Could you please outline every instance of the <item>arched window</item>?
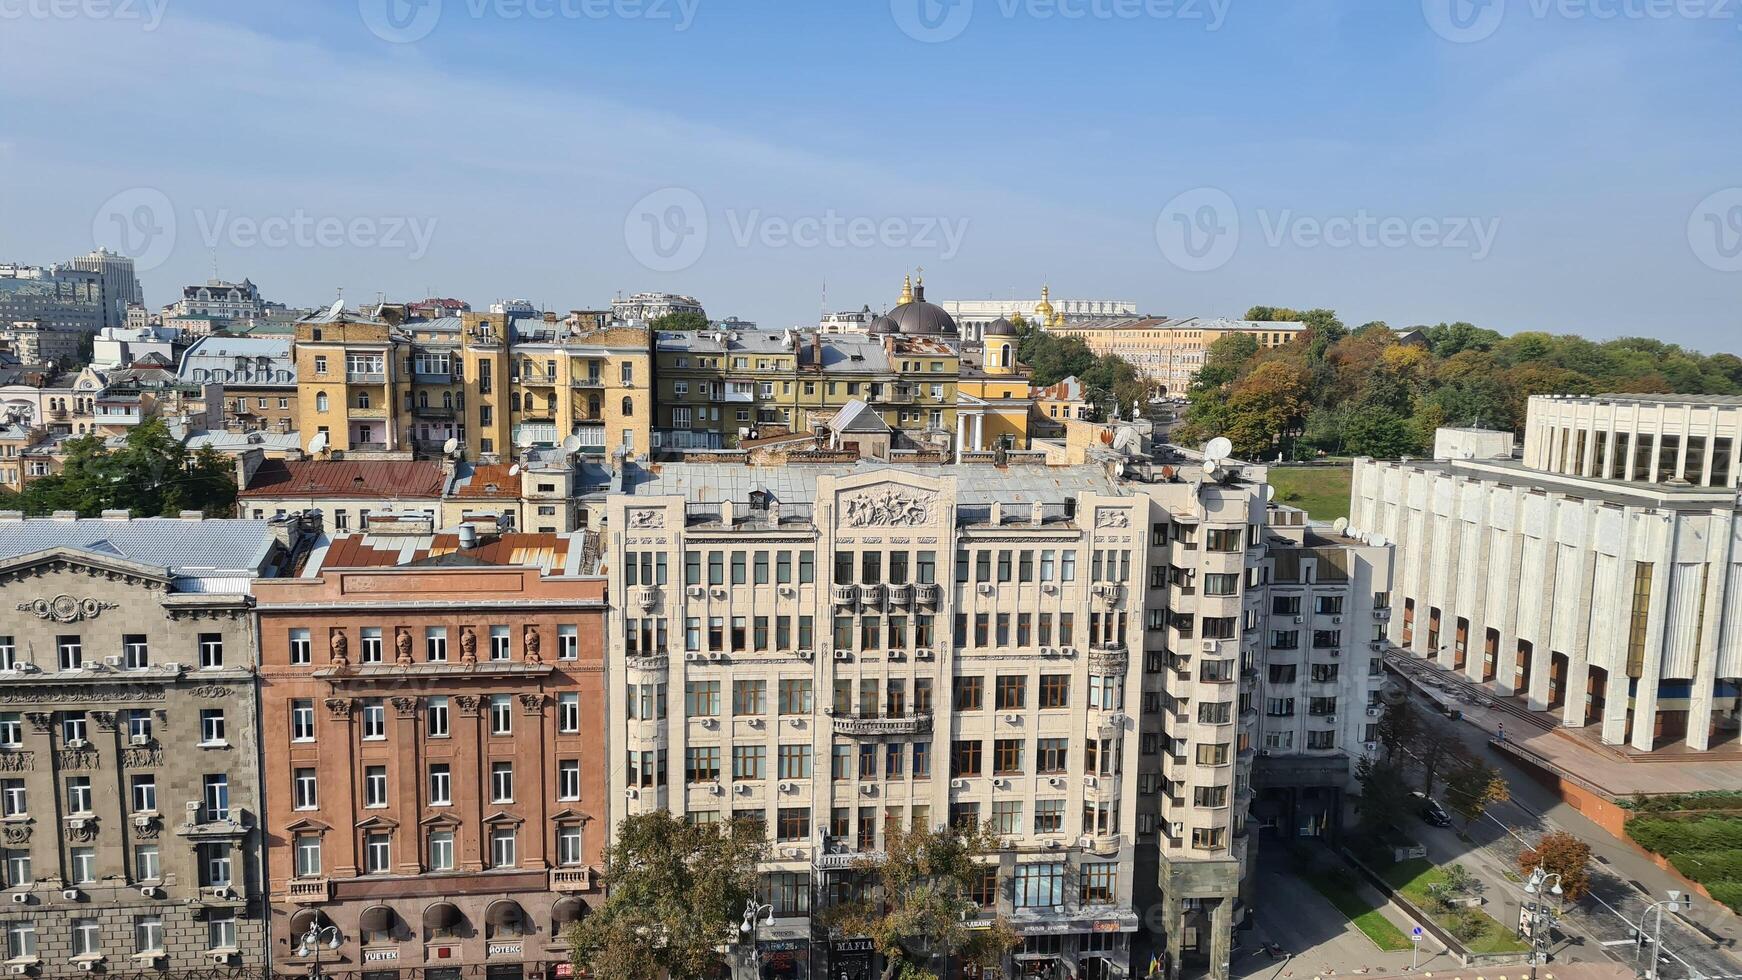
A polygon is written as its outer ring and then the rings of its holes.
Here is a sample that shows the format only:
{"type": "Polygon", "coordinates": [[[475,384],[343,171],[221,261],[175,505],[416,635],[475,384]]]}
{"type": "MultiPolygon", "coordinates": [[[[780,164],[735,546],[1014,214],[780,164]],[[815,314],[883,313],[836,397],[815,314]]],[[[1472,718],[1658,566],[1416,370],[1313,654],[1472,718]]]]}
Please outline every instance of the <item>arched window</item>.
{"type": "Polygon", "coordinates": [[[367,409],[371,407],[371,400],[368,391],[358,391],[356,402],[356,407],[360,409],[367,409]]]}
{"type": "Polygon", "coordinates": [[[453,409],[453,396],[452,392],[443,392],[443,405],[444,409],[453,409]]]}
{"type": "Polygon", "coordinates": [[[633,401],[631,397],[626,396],[622,398],[621,411],[622,416],[626,418],[633,416],[633,401]]]}
{"type": "Polygon", "coordinates": [[[554,415],[557,410],[557,398],[555,394],[551,394],[548,399],[549,411],[554,415]]]}
{"type": "Polygon", "coordinates": [[[324,413],[328,411],[328,396],[324,391],[316,394],[315,404],[317,412],[324,413]]]}
{"type": "Polygon", "coordinates": [[[523,411],[529,413],[533,412],[535,408],[534,394],[528,392],[523,395],[523,411]]]}
{"type": "Polygon", "coordinates": [[[1010,345],[1006,344],[1001,346],[1000,353],[1000,367],[1011,367],[1011,349],[1010,345]]]}
{"type": "Polygon", "coordinates": [[[417,394],[417,404],[420,409],[428,409],[428,395],[426,391],[419,391],[417,394]]]}

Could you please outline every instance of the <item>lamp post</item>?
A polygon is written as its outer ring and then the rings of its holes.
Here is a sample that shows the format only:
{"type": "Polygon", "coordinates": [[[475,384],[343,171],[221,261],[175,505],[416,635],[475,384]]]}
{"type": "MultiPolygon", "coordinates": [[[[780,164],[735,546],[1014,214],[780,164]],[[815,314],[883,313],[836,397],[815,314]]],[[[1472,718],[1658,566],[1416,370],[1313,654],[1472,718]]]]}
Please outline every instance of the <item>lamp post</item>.
{"type": "Polygon", "coordinates": [[[760,974],[760,958],[755,945],[755,933],[759,926],[772,925],[774,920],[774,908],[772,904],[759,903],[753,897],[748,899],[739,930],[743,941],[749,943],[749,957],[753,976],[760,974]]]}
{"type": "Polygon", "coordinates": [[[1546,871],[1540,865],[1531,872],[1530,878],[1522,886],[1528,901],[1521,910],[1520,931],[1529,923],[1531,950],[1531,979],[1536,980],[1538,965],[1546,960],[1551,932],[1558,909],[1549,906],[1541,899],[1545,890],[1556,898],[1557,907],[1563,892],[1560,873],[1546,871]]]}
{"type": "Polygon", "coordinates": [[[1692,910],[1692,897],[1686,897],[1678,890],[1668,890],[1668,898],[1651,904],[1642,913],[1636,937],[1636,970],[1639,966],[1640,952],[1649,948],[1650,954],[1640,975],[1648,980],[1657,980],[1656,966],[1661,944],[1662,915],[1664,911],[1680,912],[1692,910]],[[1646,930],[1646,920],[1655,913],[1655,927],[1649,935],[1646,930]]]}
{"type": "Polygon", "coordinates": [[[311,921],[308,929],[304,932],[298,941],[297,951],[299,956],[312,958],[308,975],[311,980],[319,980],[323,975],[320,968],[320,952],[323,947],[335,950],[340,947],[342,940],[341,932],[333,925],[322,925],[317,921],[311,921]]]}

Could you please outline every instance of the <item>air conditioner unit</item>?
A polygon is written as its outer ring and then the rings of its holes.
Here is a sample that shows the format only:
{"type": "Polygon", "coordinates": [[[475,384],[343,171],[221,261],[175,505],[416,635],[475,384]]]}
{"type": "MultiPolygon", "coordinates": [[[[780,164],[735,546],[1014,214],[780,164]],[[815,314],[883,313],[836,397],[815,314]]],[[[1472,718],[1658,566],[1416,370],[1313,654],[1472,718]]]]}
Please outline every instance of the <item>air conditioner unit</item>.
{"type": "Polygon", "coordinates": [[[962,779],[958,778],[951,781],[951,788],[959,790],[965,790],[969,787],[969,783],[967,779],[962,779]]]}
{"type": "Polygon", "coordinates": [[[103,658],[103,662],[105,666],[111,669],[117,669],[121,668],[124,659],[118,655],[111,655],[103,658]]]}
{"type": "Polygon", "coordinates": [[[1379,747],[1379,743],[1370,741],[1364,743],[1364,750],[1370,753],[1378,751],[1379,747]]]}
{"type": "Polygon", "coordinates": [[[66,741],[66,747],[73,749],[83,749],[87,747],[89,743],[86,739],[80,738],[71,738],[66,741]]]}
{"type": "Polygon", "coordinates": [[[704,717],[699,720],[700,725],[705,729],[714,730],[718,725],[718,721],[710,717],[704,717]]]}
{"type": "Polygon", "coordinates": [[[27,973],[29,968],[28,964],[20,963],[9,965],[8,970],[10,974],[17,975],[22,975],[27,973]]]}
{"type": "Polygon", "coordinates": [[[1342,624],[1342,616],[1334,616],[1330,619],[1332,624],[1342,624]]]}
{"type": "Polygon", "coordinates": [[[77,968],[81,971],[86,972],[90,972],[94,970],[95,962],[91,960],[81,960],[76,963],[77,968]]]}
{"type": "Polygon", "coordinates": [[[735,792],[740,795],[749,795],[751,788],[748,784],[737,784],[734,788],[735,792]]]}
{"type": "Polygon", "coordinates": [[[1381,708],[1377,705],[1371,705],[1367,707],[1366,712],[1368,717],[1379,717],[1381,713],[1381,708]]]}
{"type": "Polygon", "coordinates": [[[234,899],[236,894],[233,889],[228,886],[218,886],[213,889],[213,893],[216,898],[223,900],[229,900],[234,899]]]}
{"type": "Polygon", "coordinates": [[[790,586],[780,586],[777,590],[778,594],[784,597],[793,597],[796,593],[795,587],[790,586]]]}
{"type": "Polygon", "coordinates": [[[1006,724],[1011,725],[1015,725],[1019,723],[1021,717],[1016,714],[1010,713],[1004,715],[1003,719],[1006,724]]]}
{"type": "Polygon", "coordinates": [[[747,720],[748,726],[753,729],[762,729],[765,723],[763,718],[757,717],[752,717],[747,720]]]}
{"type": "Polygon", "coordinates": [[[705,589],[700,586],[689,586],[686,590],[687,594],[693,598],[699,598],[705,595],[705,589]]]}
{"type": "Polygon", "coordinates": [[[930,649],[921,648],[914,651],[914,656],[916,660],[923,661],[930,661],[934,659],[935,653],[930,649]]]}
{"type": "Polygon", "coordinates": [[[149,815],[140,814],[133,817],[133,825],[139,829],[146,829],[150,827],[152,819],[149,815]]]}
{"type": "Polygon", "coordinates": [[[63,889],[61,893],[63,900],[72,901],[76,901],[81,898],[81,894],[79,890],[75,888],[63,889]]]}
{"type": "Polygon", "coordinates": [[[146,885],[139,887],[139,891],[142,896],[148,898],[158,898],[162,892],[156,886],[146,885]]]}
{"type": "Polygon", "coordinates": [[[149,744],[151,739],[149,735],[145,734],[133,734],[129,740],[131,745],[138,746],[144,746],[149,744]]]}
{"type": "Polygon", "coordinates": [[[686,661],[692,662],[696,662],[703,659],[703,655],[698,652],[687,652],[685,656],[686,661]]]}
{"type": "Polygon", "coordinates": [[[849,651],[839,650],[834,651],[834,659],[837,661],[848,661],[852,659],[852,655],[849,651]]]}
{"type": "Polygon", "coordinates": [[[724,788],[717,779],[707,788],[710,795],[724,795],[724,788]]]}
{"type": "Polygon", "coordinates": [[[727,594],[727,590],[722,587],[717,587],[712,590],[713,597],[719,599],[724,599],[727,594]]]}
{"type": "Polygon", "coordinates": [[[25,673],[33,673],[37,672],[41,669],[32,662],[27,661],[17,665],[16,669],[25,673]]]}
{"type": "Polygon", "coordinates": [[[639,794],[638,789],[634,788],[629,788],[625,790],[625,795],[627,799],[639,799],[639,794]]]}
{"type": "Polygon", "coordinates": [[[868,797],[876,795],[877,787],[871,784],[862,784],[860,787],[861,794],[868,797]]]}
{"type": "Polygon", "coordinates": [[[1009,784],[1008,780],[1004,778],[994,778],[992,781],[992,786],[997,789],[1003,789],[1008,788],[1009,784]]]}
{"type": "Polygon", "coordinates": [[[30,897],[28,893],[22,892],[17,892],[10,895],[11,901],[15,904],[28,904],[30,897]]]}
{"type": "Polygon", "coordinates": [[[707,656],[708,660],[717,662],[727,659],[727,654],[722,651],[710,651],[707,656]]]}
{"type": "Polygon", "coordinates": [[[160,666],[166,671],[174,673],[179,673],[186,669],[184,665],[178,662],[165,662],[160,666]]]}
{"type": "Polygon", "coordinates": [[[1296,615],[1294,618],[1294,623],[1299,624],[1304,623],[1304,616],[1300,615],[1296,615]]]}
{"type": "Polygon", "coordinates": [[[1337,720],[1336,715],[1333,714],[1324,716],[1328,724],[1336,724],[1337,720]]]}
{"type": "Polygon", "coordinates": [[[1183,836],[1184,826],[1183,822],[1176,821],[1171,823],[1170,827],[1171,831],[1170,836],[1176,838],[1183,836]]]}
{"type": "Polygon", "coordinates": [[[1057,591],[1057,585],[1050,583],[1043,583],[1041,586],[1041,591],[1045,594],[1055,594],[1057,591]]]}
{"type": "Polygon", "coordinates": [[[1213,653],[1217,652],[1219,648],[1217,640],[1204,640],[1202,646],[1202,650],[1207,653],[1213,653]]]}
{"type": "Polygon", "coordinates": [[[977,588],[977,590],[980,595],[987,596],[992,595],[994,591],[993,585],[989,583],[980,583],[977,588]]]}
{"type": "Polygon", "coordinates": [[[808,661],[812,660],[814,657],[814,650],[805,649],[797,651],[797,655],[800,659],[808,661]]]}
{"type": "Polygon", "coordinates": [[[778,787],[780,792],[785,793],[791,793],[796,792],[797,787],[795,782],[781,782],[778,787]]]}
{"type": "Polygon", "coordinates": [[[1048,784],[1054,787],[1061,787],[1065,785],[1065,781],[1063,777],[1054,776],[1048,779],[1048,784]]]}

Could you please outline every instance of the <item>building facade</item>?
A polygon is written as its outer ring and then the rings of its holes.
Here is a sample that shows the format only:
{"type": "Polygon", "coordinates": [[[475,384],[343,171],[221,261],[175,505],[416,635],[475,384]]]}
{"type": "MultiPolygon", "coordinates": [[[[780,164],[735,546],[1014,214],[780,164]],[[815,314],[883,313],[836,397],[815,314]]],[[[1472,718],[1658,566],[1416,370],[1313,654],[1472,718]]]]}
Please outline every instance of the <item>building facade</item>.
{"type": "Polygon", "coordinates": [[[1524,465],[1547,472],[1609,480],[1735,489],[1742,480],[1742,396],[1602,395],[1598,396],[1534,396],[1529,400],[1524,446],[1524,465]]]}
{"type": "Polygon", "coordinates": [[[981,300],[942,300],[938,303],[956,320],[964,340],[978,343],[983,337],[985,328],[995,321],[1020,316],[1032,323],[1045,327],[1083,320],[1138,316],[1137,304],[1131,301],[1094,299],[1051,299],[1049,286],[1044,286],[1039,299],[981,300]]]}
{"type": "Polygon", "coordinates": [[[663,807],[701,822],[750,816],[768,826],[772,850],[763,881],[776,918],[764,941],[823,945],[829,937],[811,917],[858,855],[876,855],[889,829],[989,821],[1011,844],[988,865],[984,907],[1005,915],[1026,937],[1017,959],[1025,969],[1062,968],[1089,977],[1132,976],[1131,945],[1142,911],[1159,905],[1173,970],[1187,956],[1209,960],[1213,977],[1224,978],[1248,854],[1261,632],[1266,623],[1263,469],[1245,467],[1201,481],[1202,467],[1067,467],[963,465],[904,470],[870,462],[752,467],[676,463],[631,476],[606,505],[612,616],[610,713],[622,738],[611,790],[624,815],[663,807]]]}
{"type": "Polygon", "coordinates": [[[339,945],[321,952],[321,973],[383,980],[404,975],[440,980],[480,975],[501,979],[557,977],[569,958],[563,931],[600,900],[607,815],[603,651],[605,583],[586,568],[585,536],[517,534],[468,540],[429,532],[324,537],[297,576],[259,583],[262,729],[266,750],[282,762],[267,771],[266,886],[273,907],[273,966],[283,975],[305,976],[312,966],[297,940],[311,925],[335,927],[339,945]]]}
{"type": "MultiPolygon", "coordinates": [[[[1742,533],[1731,488],[1569,475],[1503,459],[1392,462],[1362,459],[1355,462],[1351,525],[1395,545],[1397,614],[1389,623],[1388,639],[1402,649],[1507,694],[1523,696],[1529,709],[1554,713],[1567,728],[1584,729],[1599,742],[1645,752],[1671,744],[1701,752],[1742,729],[1738,692],[1742,680],[1742,533]]],[[[1543,440],[1587,447],[1584,461],[1569,447],[1565,466],[1664,475],[1688,464],[1682,447],[1664,450],[1676,436],[1662,431],[1645,438],[1610,430],[1576,444],[1559,433],[1579,430],[1539,424],[1538,410],[1561,414],[1565,405],[1533,398],[1526,457],[1560,465],[1561,454],[1542,450],[1543,440]],[[1652,451],[1641,460],[1616,448],[1623,433],[1652,451]]]]}
{"type": "Polygon", "coordinates": [[[706,317],[705,310],[695,297],[663,292],[640,292],[627,297],[615,297],[611,303],[611,318],[619,324],[648,324],[662,317],[677,313],[690,313],[706,317]]]}
{"type": "Polygon", "coordinates": [[[256,285],[246,279],[238,284],[214,279],[200,285],[191,285],[183,288],[181,298],[164,311],[165,317],[181,317],[190,316],[207,317],[220,321],[250,321],[264,315],[267,308],[256,285]]]}
{"type": "Polygon", "coordinates": [[[1130,363],[1139,373],[1155,385],[1162,396],[1185,397],[1203,364],[1209,348],[1215,341],[1231,334],[1248,334],[1256,338],[1262,351],[1292,343],[1307,328],[1300,322],[1263,322],[1197,317],[1180,319],[1126,317],[1063,323],[1047,327],[1052,333],[1082,338],[1095,355],[1115,354],[1130,363]]]}
{"type": "Polygon", "coordinates": [[[208,337],[195,341],[180,358],[177,375],[184,383],[221,385],[222,427],[235,431],[293,432],[297,423],[298,393],[296,369],[290,338],[254,338],[208,337]]]}
{"type": "Polygon", "coordinates": [[[4,850],[6,960],[11,971],[43,976],[160,971],[195,973],[216,968],[263,969],[266,964],[264,882],[259,862],[262,814],[253,661],[252,583],[281,571],[296,539],[289,524],[188,519],[23,519],[0,514],[0,600],[7,611],[0,634],[5,711],[0,711],[0,845],[4,850]]]}

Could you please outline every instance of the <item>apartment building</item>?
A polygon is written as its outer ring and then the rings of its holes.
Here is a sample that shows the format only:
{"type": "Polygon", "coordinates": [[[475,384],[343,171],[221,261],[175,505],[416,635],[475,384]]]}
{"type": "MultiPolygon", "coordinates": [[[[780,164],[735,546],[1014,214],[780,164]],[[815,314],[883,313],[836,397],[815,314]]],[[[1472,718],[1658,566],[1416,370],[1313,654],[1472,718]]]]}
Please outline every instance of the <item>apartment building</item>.
{"type": "Polygon", "coordinates": [[[1165,396],[1185,397],[1203,364],[1208,350],[1215,341],[1231,334],[1248,334],[1257,339],[1261,351],[1289,344],[1306,330],[1305,323],[1244,321],[1221,318],[1197,318],[1118,317],[1062,323],[1047,327],[1051,333],[1081,338],[1096,355],[1115,354],[1128,362],[1165,396]]]}
{"type": "Polygon", "coordinates": [[[342,460],[270,459],[257,450],[238,457],[238,516],[262,519],[305,513],[316,515],[325,526],[339,532],[368,530],[372,518],[395,516],[419,516],[436,519],[451,475],[436,461],[385,460],[367,461],[342,460]]]}
{"type": "Polygon", "coordinates": [[[129,520],[123,511],[97,519],[0,517],[0,665],[0,845],[6,901],[0,920],[9,970],[41,976],[263,969],[266,963],[259,784],[251,586],[284,570],[298,536],[293,523],[187,519],[129,520]]]}
{"type": "Polygon", "coordinates": [[[272,964],[281,975],[306,976],[314,965],[297,940],[313,925],[337,930],[337,947],[318,951],[323,975],[374,978],[416,972],[427,980],[479,975],[501,980],[564,976],[569,956],[562,932],[602,898],[600,872],[607,831],[604,668],[605,580],[593,574],[597,551],[583,534],[440,535],[406,521],[394,531],[322,537],[297,575],[256,584],[260,612],[262,739],[275,764],[264,774],[268,815],[264,884],[273,908],[272,964]]]}
{"type": "Polygon", "coordinates": [[[1011,843],[988,867],[983,904],[1006,915],[1027,937],[1017,957],[1023,970],[1056,969],[1087,977],[1131,976],[1131,945],[1142,911],[1159,905],[1175,971],[1182,957],[1205,957],[1223,978],[1248,850],[1247,807],[1257,728],[1257,654],[1242,651],[1243,628],[1264,625],[1263,469],[1239,466],[1210,478],[1197,466],[1164,469],[1123,457],[1075,467],[960,465],[902,469],[875,462],[754,467],[682,463],[631,471],[605,504],[611,604],[626,611],[610,621],[610,712],[621,749],[610,771],[620,815],[664,807],[698,822],[750,816],[767,824],[773,850],[763,881],[776,918],[761,940],[824,961],[827,937],[811,918],[858,855],[876,855],[889,828],[990,821],[1011,843]]]}
{"type": "Polygon", "coordinates": [[[219,386],[223,428],[233,431],[293,432],[298,421],[297,375],[290,338],[276,337],[251,338],[205,337],[188,346],[177,366],[177,374],[182,383],[219,386]]]}
{"type": "Polygon", "coordinates": [[[1350,525],[1395,544],[1399,614],[1389,623],[1389,639],[1407,651],[1512,696],[1600,742],[1646,752],[1670,746],[1698,752],[1735,738],[1742,727],[1742,523],[1738,523],[1732,448],[1733,399],[1700,396],[1532,397],[1526,425],[1524,460],[1455,457],[1436,461],[1356,461],[1350,525]]]}
{"type": "Polygon", "coordinates": [[[380,315],[349,312],[337,307],[298,322],[295,345],[299,424],[305,449],[324,431],[326,450],[399,456],[441,454],[448,440],[455,440],[472,459],[507,459],[517,450],[561,445],[572,435],[587,454],[648,453],[652,402],[652,358],[647,331],[628,327],[591,328],[551,316],[510,319],[505,314],[473,313],[427,321],[404,319],[400,308],[382,307],[380,315]]]}

